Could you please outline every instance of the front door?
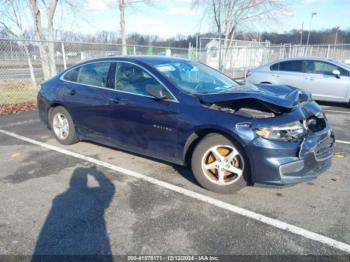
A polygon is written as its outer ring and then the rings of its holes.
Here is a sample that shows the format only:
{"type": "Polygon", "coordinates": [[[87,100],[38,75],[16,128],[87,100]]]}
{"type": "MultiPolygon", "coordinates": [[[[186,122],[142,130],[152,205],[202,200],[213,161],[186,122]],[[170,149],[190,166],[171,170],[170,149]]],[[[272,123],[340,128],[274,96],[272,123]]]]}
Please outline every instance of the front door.
{"type": "Polygon", "coordinates": [[[305,89],[311,92],[314,99],[318,100],[333,101],[342,101],[347,102],[348,92],[350,88],[350,79],[347,71],[344,69],[330,63],[325,62],[321,61],[316,61],[310,60],[306,61],[305,72],[306,70],[305,85],[305,89]],[[335,70],[339,70],[341,74],[338,79],[332,72],[335,70]]]}
{"type": "Polygon", "coordinates": [[[176,147],[178,136],[179,121],[178,112],[178,108],[179,104],[176,99],[151,73],[135,64],[124,62],[118,62],[115,75],[115,87],[114,102],[111,118],[113,125],[113,130],[111,136],[126,149],[142,153],[151,156],[157,157],[171,161],[176,159],[178,151],[176,147]],[[169,99],[157,100],[146,92],[146,85],[156,85],[163,88],[169,99]]]}

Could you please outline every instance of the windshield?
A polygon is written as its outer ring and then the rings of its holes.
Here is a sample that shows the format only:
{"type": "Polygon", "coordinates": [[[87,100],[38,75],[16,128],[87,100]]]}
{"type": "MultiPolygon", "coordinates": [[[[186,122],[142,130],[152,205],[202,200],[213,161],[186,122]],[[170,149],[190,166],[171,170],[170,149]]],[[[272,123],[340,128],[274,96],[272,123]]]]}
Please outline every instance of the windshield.
{"type": "Polygon", "coordinates": [[[334,59],[330,59],[331,62],[332,60],[332,62],[341,66],[347,69],[348,71],[350,68],[350,64],[348,63],[347,62],[347,61],[336,60],[334,59]]]}
{"type": "Polygon", "coordinates": [[[350,68],[350,64],[344,61],[341,61],[338,63],[344,67],[349,70],[350,68]]]}
{"type": "Polygon", "coordinates": [[[228,77],[217,71],[209,67],[202,64],[188,61],[177,61],[169,63],[163,64],[158,64],[154,65],[157,70],[162,74],[169,80],[173,82],[179,88],[188,93],[195,94],[202,94],[223,92],[227,90],[236,87],[240,87],[237,83],[228,77]]]}

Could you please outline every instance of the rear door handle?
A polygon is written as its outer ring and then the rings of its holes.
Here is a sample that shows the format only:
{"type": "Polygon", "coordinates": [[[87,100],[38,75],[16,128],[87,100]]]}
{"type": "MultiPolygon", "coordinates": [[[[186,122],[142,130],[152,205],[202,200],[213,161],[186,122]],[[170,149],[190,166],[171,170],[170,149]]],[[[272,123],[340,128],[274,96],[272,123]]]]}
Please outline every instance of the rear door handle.
{"type": "Polygon", "coordinates": [[[110,98],[109,100],[111,104],[116,104],[120,103],[120,98],[110,98]]]}
{"type": "Polygon", "coordinates": [[[69,95],[75,95],[76,93],[76,91],[74,90],[70,90],[69,93],[69,95]]]}

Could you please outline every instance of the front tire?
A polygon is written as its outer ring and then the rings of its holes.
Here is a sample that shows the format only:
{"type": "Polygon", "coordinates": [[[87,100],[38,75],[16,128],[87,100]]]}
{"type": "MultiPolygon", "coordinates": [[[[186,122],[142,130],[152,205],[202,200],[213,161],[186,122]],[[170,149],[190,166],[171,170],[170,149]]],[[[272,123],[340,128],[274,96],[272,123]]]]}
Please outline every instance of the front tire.
{"type": "Polygon", "coordinates": [[[192,156],[191,165],[193,173],[200,185],[209,190],[214,192],[227,194],[235,192],[246,186],[249,176],[249,164],[242,148],[237,144],[228,139],[224,136],[219,134],[209,134],[202,139],[196,147],[192,156]]]}
{"type": "Polygon", "coordinates": [[[53,108],[50,114],[50,124],[52,131],[59,143],[66,145],[70,145],[78,142],[79,140],[76,133],[74,124],[71,117],[69,113],[65,108],[61,106],[56,106],[58,107],[53,108]]]}

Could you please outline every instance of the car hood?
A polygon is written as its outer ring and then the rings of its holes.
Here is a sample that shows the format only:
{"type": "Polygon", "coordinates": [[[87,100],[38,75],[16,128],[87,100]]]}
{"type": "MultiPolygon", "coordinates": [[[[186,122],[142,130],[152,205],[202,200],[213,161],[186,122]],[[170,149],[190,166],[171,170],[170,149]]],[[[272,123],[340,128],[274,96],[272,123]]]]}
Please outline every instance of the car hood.
{"type": "Polygon", "coordinates": [[[249,99],[253,99],[258,100],[263,102],[290,110],[294,108],[299,104],[303,102],[311,100],[311,94],[294,87],[286,85],[278,85],[256,84],[257,85],[249,84],[233,88],[226,92],[219,93],[213,94],[205,94],[199,95],[199,99],[206,104],[213,104],[219,102],[233,101],[249,99]]]}

